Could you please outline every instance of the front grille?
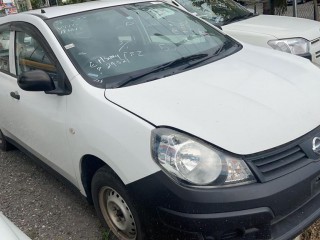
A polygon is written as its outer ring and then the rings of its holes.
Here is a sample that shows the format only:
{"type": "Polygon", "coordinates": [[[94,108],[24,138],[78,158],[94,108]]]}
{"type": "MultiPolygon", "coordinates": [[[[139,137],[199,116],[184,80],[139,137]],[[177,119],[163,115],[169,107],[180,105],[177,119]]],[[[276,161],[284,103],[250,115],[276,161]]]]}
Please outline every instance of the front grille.
{"type": "Polygon", "coordinates": [[[310,163],[310,161],[303,150],[298,145],[294,146],[284,150],[283,149],[279,151],[273,152],[269,154],[265,154],[258,156],[253,157],[255,158],[248,159],[248,164],[254,169],[261,181],[268,181],[279,177],[294,171],[310,163]]]}

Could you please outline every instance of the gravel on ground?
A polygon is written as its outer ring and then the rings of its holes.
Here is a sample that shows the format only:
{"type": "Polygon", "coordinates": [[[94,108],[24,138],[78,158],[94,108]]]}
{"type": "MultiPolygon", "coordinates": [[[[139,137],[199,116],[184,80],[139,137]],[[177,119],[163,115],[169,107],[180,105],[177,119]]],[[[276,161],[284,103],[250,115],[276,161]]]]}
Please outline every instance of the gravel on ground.
{"type": "MultiPolygon", "coordinates": [[[[104,240],[108,239],[108,234],[102,227],[95,213],[93,206],[88,204],[79,192],[75,192],[62,182],[41,167],[20,151],[15,150],[8,152],[0,152],[0,211],[15,224],[33,240],[64,240],[69,239],[104,240]]],[[[303,233],[301,239],[304,240],[320,240],[320,219],[303,233]]]]}
{"type": "Polygon", "coordinates": [[[301,239],[302,240],[319,240],[320,238],[320,220],[319,220],[311,226],[302,234],[301,239]]]}
{"type": "Polygon", "coordinates": [[[6,217],[16,224],[18,227],[32,239],[37,240],[54,240],[77,239],[85,239],[96,240],[104,239],[105,232],[96,216],[93,206],[89,205],[79,192],[76,192],[42,168],[36,164],[24,154],[17,150],[6,152],[0,151],[0,209],[6,217]]]}

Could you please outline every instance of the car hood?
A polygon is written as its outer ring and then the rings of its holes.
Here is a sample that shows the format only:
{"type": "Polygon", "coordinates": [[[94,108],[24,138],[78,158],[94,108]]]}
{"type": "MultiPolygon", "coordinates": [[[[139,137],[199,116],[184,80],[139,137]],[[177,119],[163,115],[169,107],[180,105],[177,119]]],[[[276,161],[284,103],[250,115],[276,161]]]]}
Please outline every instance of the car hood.
{"type": "Polygon", "coordinates": [[[273,148],[293,140],[305,134],[320,125],[320,70],[307,60],[296,56],[253,46],[245,45],[242,50],[228,57],[192,70],[150,82],[117,89],[107,89],[104,96],[109,100],[157,126],[169,126],[189,133],[214,144],[228,151],[238,154],[250,154],[273,148]]]}
{"type": "Polygon", "coordinates": [[[286,38],[301,37],[311,41],[315,39],[320,37],[320,23],[316,21],[306,19],[290,17],[282,16],[277,16],[259,15],[254,17],[229,24],[222,27],[224,31],[239,31],[255,33],[260,34],[270,35],[278,39],[286,38]]]}

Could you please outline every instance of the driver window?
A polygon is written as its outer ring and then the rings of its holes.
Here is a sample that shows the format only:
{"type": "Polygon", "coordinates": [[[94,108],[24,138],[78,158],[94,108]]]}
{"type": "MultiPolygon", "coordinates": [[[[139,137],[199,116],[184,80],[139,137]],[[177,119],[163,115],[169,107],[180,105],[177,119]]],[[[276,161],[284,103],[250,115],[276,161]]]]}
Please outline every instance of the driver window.
{"type": "Polygon", "coordinates": [[[37,40],[33,37],[24,32],[16,32],[15,44],[16,66],[17,75],[20,75],[21,73],[33,70],[42,70],[46,72],[53,80],[57,80],[57,71],[55,66],[37,40]]]}

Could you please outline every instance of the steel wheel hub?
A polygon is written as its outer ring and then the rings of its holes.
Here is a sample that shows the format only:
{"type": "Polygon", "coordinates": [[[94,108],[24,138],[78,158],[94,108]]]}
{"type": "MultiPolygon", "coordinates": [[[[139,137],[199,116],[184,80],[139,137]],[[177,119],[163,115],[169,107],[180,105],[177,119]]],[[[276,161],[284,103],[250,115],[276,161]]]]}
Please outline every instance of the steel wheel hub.
{"type": "Polygon", "coordinates": [[[128,240],[132,240],[136,239],[136,225],[132,214],[128,206],[120,194],[113,189],[109,187],[103,187],[99,193],[99,202],[101,211],[108,225],[113,232],[119,239],[128,240]]]}

